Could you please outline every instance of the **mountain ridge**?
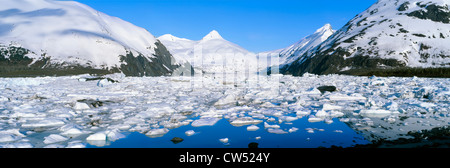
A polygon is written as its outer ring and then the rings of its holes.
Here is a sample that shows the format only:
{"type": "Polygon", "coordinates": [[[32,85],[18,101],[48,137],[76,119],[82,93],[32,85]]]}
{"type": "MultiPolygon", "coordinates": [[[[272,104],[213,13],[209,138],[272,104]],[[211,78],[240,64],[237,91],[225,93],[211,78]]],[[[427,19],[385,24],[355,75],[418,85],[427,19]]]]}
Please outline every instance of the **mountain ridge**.
{"type": "Polygon", "coordinates": [[[439,0],[417,1],[395,0],[380,0],[365,11],[359,14],[329,38],[317,47],[309,50],[292,64],[281,68],[281,72],[285,74],[301,75],[306,72],[318,74],[329,74],[368,69],[382,69],[403,68],[407,67],[414,68],[441,68],[450,67],[450,49],[448,45],[444,45],[450,43],[450,32],[444,30],[449,30],[450,26],[445,19],[438,20],[434,17],[429,16],[435,14],[450,16],[447,2],[439,0]]]}
{"type": "MultiPolygon", "coordinates": [[[[145,29],[132,24],[119,18],[107,15],[88,6],[74,1],[23,0],[13,1],[2,0],[2,5],[0,9],[0,47],[2,51],[0,57],[3,66],[9,66],[11,70],[20,63],[22,69],[28,67],[35,70],[51,68],[56,71],[64,71],[77,68],[102,70],[106,72],[122,72],[129,76],[150,76],[171,75],[175,69],[183,65],[183,61],[175,60],[172,56],[154,36],[145,29]],[[10,60],[11,56],[14,48],[23,48],[25,52],[20,54],[24,61],[10,60]],[[35,64],[43,61],[43,65],[35,64]],[[31,62],[25,61],[31,59],[31,62]]],[[[11,71],[2,71],[3,76],[11,71]]]]}

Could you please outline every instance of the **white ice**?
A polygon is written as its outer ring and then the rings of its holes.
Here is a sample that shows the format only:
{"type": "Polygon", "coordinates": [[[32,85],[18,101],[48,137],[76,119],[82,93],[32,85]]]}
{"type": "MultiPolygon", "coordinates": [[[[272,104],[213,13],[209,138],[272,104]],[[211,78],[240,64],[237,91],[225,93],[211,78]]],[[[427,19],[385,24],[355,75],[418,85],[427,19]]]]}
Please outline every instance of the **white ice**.
{"type": "Polygon", "coordinates": [[[197,120],[193,121],[191,125],[194,127],[210,126],[212,126],[216,124],[220,119],[218,118],[212,118],[209,117],[205,118],[201,118],[197,120]]]}
{"type": "Polygon", "coordinates": [[[247,127],[247,131],[256,131],[260,129],[259,127],[255,125],[252,125],[247,127]]]}
{"type": "MultiPolygon", "coordinates": [[[[97,141],[99,145],[105,145],[110,142],[124,137],[124,132],[138,132],[151,137],[165,136],[169,131],[189,124],[194,127],[215,126],[217,122],[224,121],[236,127],[242,126],[249,131],[266,131],[274,133],[295,133],[296,129],[291,124],[303,121],[333,124],[337,121],[345,123],[369,139],[373,136],[386,138],[403,137],[410,131],[415,131],[448,125],[450,114],[450,80],[445,78],[399,78],[395,77],[385,78],[378,77],[374,78],[334,75],[320,76],[309,74],[302,77],[284,76],[256,76],[240,77],[235,81],[237,86],[228,84],[220,75],[187,78],[183,77],[149,77],[139,78],[116,75],[107,76],[119,81],[104,87],[97,87],[98,81],[79,81],[80,76],[68,77],[6,78],[0,79],[0,106],[0,147],[84,147],[92,141],[97,141]],[[338,91],[322,94],[315,88],[327,84],[338,87],[338,91]],[[102,101],[102,106],[94,107],[84,101],[102,101]],[[213,105],[227,98],[228,95],[232,95],[228,102],[220,105],[213,105]],[[374,79],[383,81],[383,83],[370,83],[374,79]],[[56,135],[61,136],[59,141],[55,140],[56,135]],[[42,143],[48,137],[46,142],[54,142],[49,144],[42,143]],[[389,128],[388,132],[382,128],[389,128]],[[70,139],[64,141],[62,137],[70,139]]],[[[185,132],[186,135],[196,134],[194,130],[185,132]]],[[[318,130],[311,129],[305,132],[314,132],[318,130]]],[[[301,130],[306,129],[295,126],[301,130]]]]}

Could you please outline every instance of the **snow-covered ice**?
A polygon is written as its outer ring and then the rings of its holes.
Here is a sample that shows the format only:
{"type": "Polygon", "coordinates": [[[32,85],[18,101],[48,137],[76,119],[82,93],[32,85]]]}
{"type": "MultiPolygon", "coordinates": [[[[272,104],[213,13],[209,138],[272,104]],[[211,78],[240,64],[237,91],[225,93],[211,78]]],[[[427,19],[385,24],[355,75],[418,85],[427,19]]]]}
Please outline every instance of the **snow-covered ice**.
{"type": "Polygon", "coordinates": [[[289,133],[281,129],[273,128],[269,128],[268,131],[269,133],[280,134],[286,134],[289,133]]]}
{"type": "Polygon", "coordinates": [[[188,136],[191,136],[195,134],[195,131],[193,130],[189,130],[184,133],[188,136]]]}
{"type": "Polygon", "coordinates": [[[160,137],[169,132],[169,129],[165,128],[161,128],[159,129],[152,129],[148,131],[149,132],[145,134],[148,136],[153,137],[160,137]]]}
{"type": "Polygon", "coordinates": [[[44,142],[46,144],[50,144],[64,141],[68,141],[66,140],[70,139],[57,134],[52,134],[44,138],[45,139],[44,142]]]}
{"type": "MultiPolygon", "coordinates": [[[[374,78],[337,75],[318,76],[314,75],[306,75],[299,77],[277,75],[271,76],[248,76],[238,77],[231,86],[220,74],[214,77],[207,75],[199,77],[150,77],[138,78],[114,74],[107,76],[120,82],[108,84],[105,88],[97,86],[99,81],[90,81],[78,80],[90,75],[63,77],[11,78],[0,78],[0,147],[86,147],[90,145],[104,146],[111,142],[125,137],[125,132],[137,132],[154,138],[164,136],[171,130],[190,125],[194,129],[183,133],[187,135],[194,135],[197,127],[210,126],[214,128],[219,121],[225,121],[236,127],[242,127],[252,133],[267,132],[277,134],[298,134],[298,130],[306,129],[296,125],[290,125],[299,121],[320,122],[331,125],[344,122],[369,140],[376,138],[393,139],[406,136],[409,131],[416,131],[449,125],[450,109],[450,80],[446,78],[406,78],[394,77],[384,78],[378,77],[374,78]],[[316,88],[328,84],[336,86],[337,91],[321,94],[316,88]],[[384,81],[376,84],[374,80],[384,81]]],[[[321,130],[312,128],[305,131],[312,133],[321,130]]],[[[331,133],[342,132],[332,128],[331,133]]]]}
{"type": "Polygon", "coordinates": [[[260,129],[259,127],[255,125],[252,125],[247,127],[247,131],[256,131],[260,129]]]}
{"type": "Polygon", "coordinates": [[[191,125],[194,127],[210,126],[212,126],[217,122],[219,121],[219,118],[211,118],[207,117],[209,118],[202,118],[194,121],[194,123],[193,121],[191,125]]]}
{"type": "Polygon", "coordinates": [[[221,138],[223,139],[219,139],[219,141],[225,144],[229,142],[229,139],[227,138],[221,138]]]}

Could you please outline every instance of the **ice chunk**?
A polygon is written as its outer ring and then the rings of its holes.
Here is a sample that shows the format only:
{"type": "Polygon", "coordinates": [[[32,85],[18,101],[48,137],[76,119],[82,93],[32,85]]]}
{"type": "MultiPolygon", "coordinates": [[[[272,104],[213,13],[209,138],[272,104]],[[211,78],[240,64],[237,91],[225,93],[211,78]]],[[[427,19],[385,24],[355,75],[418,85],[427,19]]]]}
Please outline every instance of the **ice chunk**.
{"type": "Polygon", "coordinates": [[[223,138],[218,140],[223,143],[228,143],[229,141],[229,139],[227,138],[223,138]]]}
{"type": "Polygon", "coordinates": [[[305,116],[310,114],[310,111],[298,111],[296,112],[297,116],[305,116]]]}
{"type": "Polygon", "coordinates": [[[6,102],[10,100],[6,97],[2,96],[0,96],[0,102],[6,102]]]}
{"type": "Polygon", "coordinates": [[[0,137],[2,136],[6,136],[3,138],[5,138],[9,137],[5,135],[10,135],[14,140],[18,140],[17,139],[25,137],[26,136],[19,132],[19,129],[8,129],[10,130],[6,130],[0,131],[0,137]]]}
{"type": "Polygon", "coordinates": [[[42,141],[46,144],[58,143],[59,142],[66,141],[69,139],[67,138],[57,134],[52,134],[44,138],[46,140],[42,141]]]}
{"type": "Polygon", "coordinates": [[[35,128],[33,129],[40,128],[47,128],[61,126],[65,124],[62,120],[54,119],[44,119],[44,120],[29,122],[31,123],[26,123],[22,124],[22,128],[35,128]]]}
{"type": "Polygon", "coordinates": [[[334,130],[333,132],[339,133],[343,133],[343,131],[341,130],[334,130]]]}
{"type": "Polygon", "coordinates": [[[164,135],[169,132],[169,129],[165,128],[161,128],[159,129],[152,129],[148,131],[145,135],[146,135],[153,138],[165,136],[164,135]]]}
{"type": "Polygon", "coordinates": [[[125,137],[123,134],[119,133],[117,129],[115,130],[110,130],[98,132],[87,137],[86,139],[90,144],[98,146],[103,146],[105,145],[107,140],[110,141],[114,141],[125,137]]]}
{"type": "Polygon", "coordinates": [[[315,88],[311,88],[303,92],[301,93],[303,94],[310,95],[319,94],[323,94],[318,89],[314,87],[315,88]]]}
{"type": "Polygon", "coordinates": [[[79,135],[83,134],[85,133],[81,130],[82,128],[83,127],[73,124],[69,124],[62,126],[62,127],[58,129],[63,132],[60,134],[67,137],[75,137],[79,135]]]}
{"type": "Polygon", "coordinates": [[[84,148],[87,146],[80,141],[78,140],[76,141],[69,142],[67,148],[84,148]]]}
{"type": "Polygon", "coordinates": [[[0,147],[7,148],[33,148],[33,145],[31,143],[25,142],[20,142],[16,143],[12,143],[3,145],[0,145],[0,147]]]}
{"type": "Polygon", "coordinates": [[[287,122],[291,122],[294,121],[298,119],[297,117],[288,116],[283,119],[287,122]]]}
{"type": "Polygon", "coordinates": [[[120,120],[125,118],[125,114],[122,112],[117,112],[115,113],[114,113],[110,115],[110,119],[115,120],[120,120]]]}
{"type": "Polygon", "coordinates": [[[361,110],[360,113],[362,116],[369,117],[384,117],[394,113],[400,113],[398,112],[393,112],[388,110],[376,109],[368,109],[364,110],[361,110]]]}
{"type": "Polygon", "coordinates": [[[339,94],[334,94],[329,96],[329,99],[333,101],[351,101],[362,100],[366,100],[367,98],[361,95],[355,94],[351,96],[339,94]]]}
{"type": "Polygon", "coordinates": [[[298,128],[294,127],[293,127],[287,131],[290,133],[295,132],[299,129],[298,128]]]}
{"type": "Polygon", "coordinates": [[[258,120],[254,119],[251,117],[241,117],[243,118],[238,118],[232,121],[230,124],[234,126],[241,126],[253,124],[258,124],[262,122],[262,120],[258,120]]]}
{"type": "Polygon", "coordinates": [[[16,140],[15,136],[14,136],[10,134],[1,134],[0,132],[0,143],[9,142],[11,142],[16,140]]]}
{"type": "Polygon", "coordinates": [[[102,87],[103,87],[113,84],[112,79],[102,79],[98,81],[97,86],[102,87]]]}
{"type": "Polygon", "coordinates": [[[326,110],[324,111],[329,110],[339,110],[343,108],[341,106],[337,106],[328,104],[324,104],[322,110],[326,110]]]}
{"type": "Polygon", "coordinates": [[[340,117],[344,116],[344,113],[343,113],[339,111],[330,111],[329,116],[334,117],[340,117]]]}
{"type": "Polygon", "coordinates": [[[385,107],[389,110],[394,110],[392,111],[398,110],[398,103],[397,103],[393,101],[391,102],[390,102],[386,104],[385,104],[384,108],[385,107]]]}
{"type": "Polygon", "coordinates": [[[267,128],[279,129],[280,127],[281,126],[274,124],[276,125],[270,125],[266,122],[264,122],[264,126],[267,130],[267,128]]]}
{"type": "Polygon", "coordinates": [[[420,107],[427,108],[435,107],[436,105],[432,103],[424,102],[423,102],[419,104],[420,107]]]}
{"type": "Polygon", "coordinates": [[[77,110],[83,110],[90,109],[89,105],[85,104],[87,103],[80,102],[76,102],[74,106],[74,109],[77,110]]]}
{"type": "Polygon", "coordinates": [[[312,115],[310,117],[309,115],[308,122],[314,123],[312,122],[319,122],[324,120],[324,118],[320,118],[312,115]]]}
{"type": "Polygon", "coordinates": [[[212,126],[216,124],[220,119],[218,118],[208,117],[204,117],[206,118],[201,118],[192,122],[191,125],[194,127],[208,126],[212,126]]]}
{"type": "Polygon", "coordinates": [[[100,132],[99,132],[91,135],[86,138],[87,141],[106,141],[107,137],[107,136],[104,131],[100,132]]]}
{"type": "Polygon", "coordinates": [[[193,130],[189,130],[184,133],[188,136],[191,136],[195,134],[195,131],[193,130]]]}
{"type": "Polygon", "coordinates": [[[275,128],[270,128],[267,130],[269,133],[280,134],[286,134],[289,133],[283,130],[278,128],[279,129],[275,128]]]}
{"type": "Polygon", "coordinates": [[[229,90],[225,92],[223,97],[218,100],[214,105],[217,106],[221,106],[231,104],[235,104],[237,101],[237,93],[236,93],[233,91],[229,90]]]}
{"type": "Polygon", "coordinates": [[[305,131],[306,129],[308,133],[314,133],[314,129],[312,128],[305,128],[305,131]]]}
{"type": "Polygon", "coordinates": [[[255,131],[259,129],[259,127],[255,125],[252,125],[247,127],[247,131],[255,131]]]}
{"type": "Polygon", "coordinates": [[[315,116],[321,118],[323,118],[329,116],[329,115],[326,111],[322,110],[318,110],[320,111],[316,112],[315,116]]]}
{"type": "Polygon", "coordinates": [[[115,141],[122,138],[125,138],[125,135],[124,135],[119,132],[120,131],[116,129],[114,130],[106,131],[107,139],[109,141],[115,141]]]}

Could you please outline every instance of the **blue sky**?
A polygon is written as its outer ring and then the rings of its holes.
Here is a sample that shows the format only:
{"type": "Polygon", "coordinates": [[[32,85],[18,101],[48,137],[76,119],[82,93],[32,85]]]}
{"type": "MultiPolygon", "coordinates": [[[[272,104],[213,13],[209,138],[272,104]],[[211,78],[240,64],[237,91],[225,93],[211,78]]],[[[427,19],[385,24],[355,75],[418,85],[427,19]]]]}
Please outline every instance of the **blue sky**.
{"type": "Polygon", "coordinates": [[[300,0],[75,0],[88,5],[95,9],[110,15],[115,16],[141,27],[145,28],[157,37],[166,34],[172,34],[178,37],[186,38],[194,40],[199,40],[211,31],[216,30],[226,39],[254,52],[268,51],[286,47],[298,41],[304,37],[315,32],[315,30],[328,23],[332,25],[334,29],[339,29],[355,16],[372,5],[377,0],[316,0],[312,1],[300,0]]]}

